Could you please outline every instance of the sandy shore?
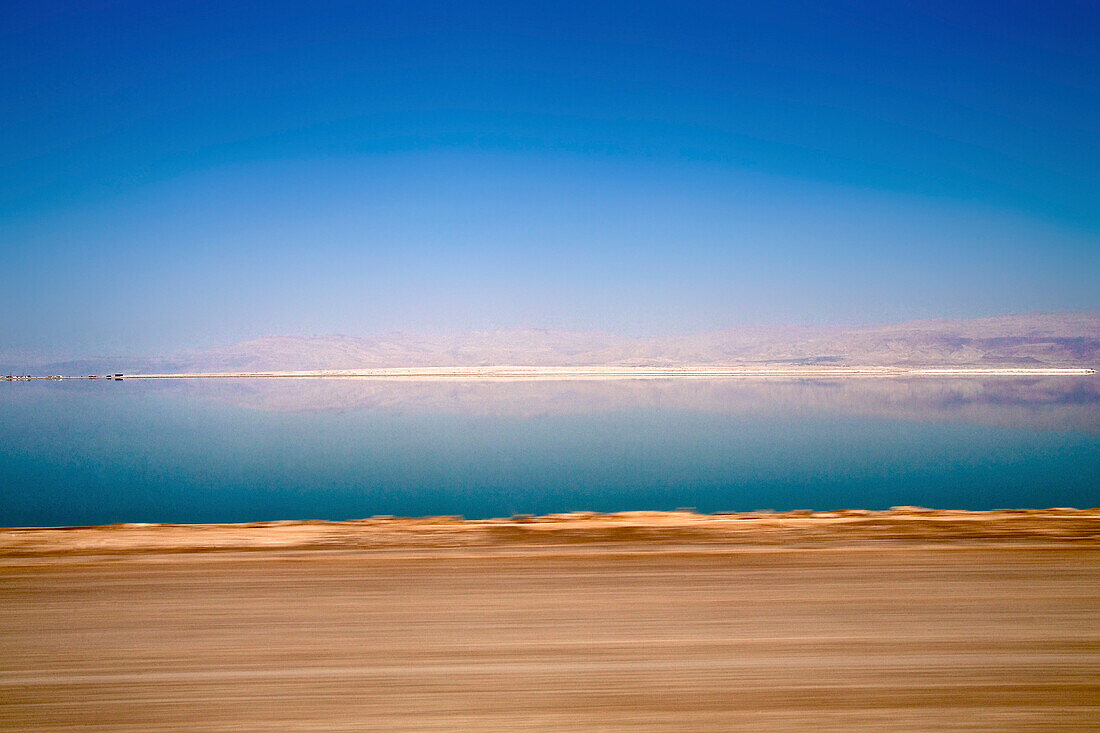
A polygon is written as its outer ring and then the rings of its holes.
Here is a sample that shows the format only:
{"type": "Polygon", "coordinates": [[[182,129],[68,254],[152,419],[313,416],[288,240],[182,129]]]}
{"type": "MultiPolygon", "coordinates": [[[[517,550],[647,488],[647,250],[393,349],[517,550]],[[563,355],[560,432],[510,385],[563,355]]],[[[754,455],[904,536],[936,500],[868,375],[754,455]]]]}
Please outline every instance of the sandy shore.
{"type": "Polygon", "coordinates": [[[716,515],[641,512],[465,522],[444,518],[190,526],[134,526],[0,531],[0,728],[7,730],[793,730],[1095,730],[1100,703],[1100,510],[973,513],[903,511],[716,515]]]}
{"type": "Polygon", "coordinates": [[[622,545],[635,549],[663,549],[683,544],[696,551],[754,545],[789,548],[839,546],[983,543],[1067,543],[1100,547],[1100,509],[1056,509],[974,512],[900,507],[885,511],[866,510],[726,513],[709,515],[687,511],[669,512],[642,511],[601,514],[587,512],[477,520],[446,516],[415,518],[378,517],[344,522],[318,521],[287,521],[202,525],[135,524],[66,528],[0,528],[0,556],[279,550],[396,550],[412,552],[453,549],[465,551],[480,549],[517,550],[622,545]]]}

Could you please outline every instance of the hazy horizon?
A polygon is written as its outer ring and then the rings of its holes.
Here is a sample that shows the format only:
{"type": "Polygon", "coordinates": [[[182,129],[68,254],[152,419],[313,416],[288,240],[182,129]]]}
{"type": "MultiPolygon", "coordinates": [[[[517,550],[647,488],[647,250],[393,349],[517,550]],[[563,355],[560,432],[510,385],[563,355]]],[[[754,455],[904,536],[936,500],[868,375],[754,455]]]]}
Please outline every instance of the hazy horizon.
{"type": "Polygon", "coordinates": [[[881,367],[1096,368],[1100,363],[1100,311],[1069,313],[1033,313],[967,320],[938,319],[866,326],[763,326],[638,336],[601,330],[495,329],[443,333],[309,334],[272,335],[205,348],[141,354],[82,354],[57,358],[34,352],[0,353],[0,372],[10,374],[47,373],[74,376],[101,373],[200,373],[427,367],[466,367],[520,365],[550,367],[614,366],[631,367],[781,367],[786,366],[881,367]]]}
{"type": "Polygon", "coordinates": [[[137,357],[166,357],[193,352],[207,351],[276,339],[376,339],[396,337],[443,341],[447,339],[478,334],[517,334],[530,333],[590,335],[642,340],[699,336],[723,333],[823,333],[908,326],[934,326],[938,324],[967,324],[977,322],[992,322],[1000,319],[1093,318],[1100,324],[1100,309],[1085,309],[1077,311],[1035,311],[1023,313],[998,313],[976,318],[933,317],[908,320],[818,323],[808,322],[747,323],[709,328],[683,329],[652,329],[647,331],[595,327],[589,328],[565,328],[543,327],[520,324],[508,326],[479,328],[393,329],[356,333],[332,331],[322,332],[305,332],[275,331],[233,338],[229,337],[197,344],[168,346],[162,350],[97,351],[76,349],[70,344],[60,344],[50,349],[0,349],[0,361],[17,355],[32,364],[79,359],[116,356],[137,357]]]}

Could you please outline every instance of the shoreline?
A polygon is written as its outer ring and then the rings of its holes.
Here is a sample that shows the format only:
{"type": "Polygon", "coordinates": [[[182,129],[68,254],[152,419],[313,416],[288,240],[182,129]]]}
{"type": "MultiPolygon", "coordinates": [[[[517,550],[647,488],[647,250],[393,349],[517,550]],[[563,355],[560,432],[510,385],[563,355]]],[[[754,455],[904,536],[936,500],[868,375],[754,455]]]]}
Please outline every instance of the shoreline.
{"type": "Polygon", "coordinates": [[[511,518],[477,519],[443,516],[413,518],[382,516],[348,521],[288,520],[225,524],[158,524],[136,523],[82,527],[44,527],[0,528],[0,558],[243,551],[401,551],[576,550],[619,547],[652,550],[733,551],[753,548],[826,548],[938,546],[1066,546],[1100,549],[1100,509],[1067,508],[972,511],[900,507],[881,511],[864,510],[763,512],[700,514],[690,511],[629,511],[613,513],[573,512],[540,516],[518,515],[511,518]]]}
{"type": "Polygon", "coordinates": [[[279,370],[240,372],[127,373],[81,376],[54,375],[34,376],[5,376],[6,381],[99,379],[115,380],[132,379],[155,380],[186,379],[318,379],[323,378],[393,380],[566,380],[704,378],[826,378],[849,377],[930,377],[1088,376],[1097,374],[1097,369],[1082,367],[962,367],[940,366],[912,367],[863,366],[855,367],[694,367],[582,366],[503,366],[441,367],[403,367],[363,369],[279,370]]]}

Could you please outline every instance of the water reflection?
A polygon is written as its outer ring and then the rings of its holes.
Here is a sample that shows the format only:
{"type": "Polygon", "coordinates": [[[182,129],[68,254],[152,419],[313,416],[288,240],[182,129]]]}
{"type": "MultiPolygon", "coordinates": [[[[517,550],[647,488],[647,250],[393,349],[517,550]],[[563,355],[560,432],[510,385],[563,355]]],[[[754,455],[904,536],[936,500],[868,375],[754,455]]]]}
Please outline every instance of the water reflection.
{"type": "Polygon", "coordinates": [[[0,525],[104,524],[114,522],[219,522],[309,518],[344,519],[380,514],[485,517],[578,510],[609,511],[695,507],[700,510],[883,508],[900,504],[965,509],[1098,505],[1100,499],[1100,379],[1090,378],[935,379],[518,381],[236,380],[6,383],[0,387],[0,525]]]}
{"type": "Polygon", "coordinates": [[[1025,427],[1031,429],[1100,432],[1100,377],[988,378],[924,378],[770,379],[648,379],[532,381],[416,381],[353,379],[251,379],[191,381],[142,385],[151,389],[179,390],[193,396],[264,412],[417,411],[524,417],[595,414],[639,408],[684,410],[734,415],[816,413],[877,416],[920,421],[1025,427]]]}

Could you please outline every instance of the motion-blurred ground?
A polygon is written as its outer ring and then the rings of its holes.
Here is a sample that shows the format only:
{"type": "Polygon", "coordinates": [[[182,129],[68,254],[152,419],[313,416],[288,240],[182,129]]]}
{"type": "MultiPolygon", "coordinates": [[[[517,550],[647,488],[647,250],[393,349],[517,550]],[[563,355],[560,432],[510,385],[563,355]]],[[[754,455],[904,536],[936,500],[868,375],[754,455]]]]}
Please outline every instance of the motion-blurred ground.
{"type": "Polygon", "coordinates": [[[1022,730],[1094,729],[1100,717],[1100,522],[1096,512],[980,515],[893,513],[819,516],[648,514],[470,523],[441,519],[209,528],[131,527],[23,532],[0,530],[0,728],[15,730],[847,730],[1022,730]]]}

